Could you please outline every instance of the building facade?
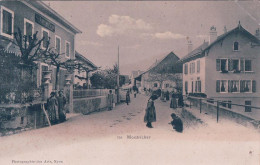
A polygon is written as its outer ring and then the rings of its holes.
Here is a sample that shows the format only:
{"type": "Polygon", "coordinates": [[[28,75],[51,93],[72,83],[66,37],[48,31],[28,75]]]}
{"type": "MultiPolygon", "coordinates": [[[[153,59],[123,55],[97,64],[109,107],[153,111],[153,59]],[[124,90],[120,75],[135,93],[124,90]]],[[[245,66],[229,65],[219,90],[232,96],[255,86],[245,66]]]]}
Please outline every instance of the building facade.
{"type": "Polygon", "coordinates": [[[168,54],[163,58],[159,61],[158,61],[154,64],[145,72],[140,75],[136,78],[137,80],[141,81],[141,88],[144,89],[151,90],[155,90],[160,89],[164,91],[173,91],[171,90],[176,89],[180,90],[182,87],[182,65],[178,63],[179,57],[172,52],[168,54]]]}
{"type": "Polygon", "coordinates": [[[81,65],[79,69],[75,69],[74,73],[75,77],[74,82],[74,88],[91,88],[91,84],[90,79],[91,73],[97,70],[98,68],[98,67],[84,56],[78,52],[76,50],[75,56],[76,62],[81,65]]]}
{"type": "MultiPolygon", "coordinates": [[[[190,53],[180,61],[183,63],[183,93],[202,93],[206,94],[208,98],[224,101],[228,104],[222,105],[231,108],[231,104],[227,103],[242,104],[245,105],[260,106],[259,84],[260,82],[260,67],[258,63],[260,59],[260,54],[259,39],[250,33],[239,24],[237,27],[217,37],[216,27],[211,27],[210,32],[209,42],[205,42],[199,47],[190,53]]],[[[249,112],[250,107],[236,107],[236,109],[244,109],[249,112]]]]}
{"type": "MultiPolygon", "coordinates": [[[[61,16],[47,5],[40,1],[0,1],[0,19],[0,45],[4,48],[6,52],[10,52],[14,53],[18,55],[20,54],[19,48],[13,44],[14,38],[14,33],[21,29],[22,35],[31,36],[37,32],[37,37],[40,41],[43,37],[44,39],[41,45],[41,49],[46,49],[48,40],[50,43],[49,47],[56,51],[57,53],[61,54],[59,60],[60,62],[64,62],[71,59],[75,59],[75,35],[82,32],[79,30],[61,16]]],[[[36,76],[37,74],[37,87],[48,84],[46,88],[47,93],[45,94],[48,98],[50,92],[54,90],[56,79],[55,81],[56,68],[55,66],[49,65],[40,60],[37,62],[38,66],[36,76]],[[48,82],[45,81],[48,72],[51,72],[50,78],[48,82]]],[[[58,83],[60,88],[65,90],[66,83],[71,82],[67,88],[68,95],[72,96],[72,90],[73,84],[72,84],[74,76],[67,72],[66,68],[61,68],[59,75],[60,79],[58,83]]],[[[68,97],[71,103],[72,103],[72,97],[68,97]]],[[[72,111],[72,104],[70,108],[72,111]]]]}
{"type": "Polygon", "coordinates": [[[139,71],[132,71],[130,77],[129,75],[130,83],[132,87],[135,86],[138,88],[141,86],[141,82],[140,81],[136,81],[135,78],[139,76],[141,74],[145,72],[143,71],[137,70],[139,71]]]}

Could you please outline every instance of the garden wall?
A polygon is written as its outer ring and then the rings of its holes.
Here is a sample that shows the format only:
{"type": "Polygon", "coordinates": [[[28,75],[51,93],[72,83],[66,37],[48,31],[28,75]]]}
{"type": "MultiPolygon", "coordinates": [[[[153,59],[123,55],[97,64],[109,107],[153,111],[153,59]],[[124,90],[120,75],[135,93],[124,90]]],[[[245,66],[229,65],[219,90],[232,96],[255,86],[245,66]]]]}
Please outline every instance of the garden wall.
{"type": "Polygon", "coordinates": [[[11,104],[1,105],[0,108],[0,135],[10,134],[9,133],[9,132],[13,132],[13,133],[25,130],[26,129],[39,128],[45,126],[47,123],[46,117],[42,109],[41,108],[41,104],[43,103],[36,103],[32,104],[11,104]]]}
{"type": "MultiPolygon", "coordinates": [[[[107,104],[107,96],[98,96],[96,97],[84,98],[74,99],[73,102],[73,109],[75,113],[81,113],[85,115],[90,113],[93,112],[101,110],[106,109],[108,105],[107,104]]],[[[116,95],[114,95],[114,99],[116,102],[116,95]]]]}

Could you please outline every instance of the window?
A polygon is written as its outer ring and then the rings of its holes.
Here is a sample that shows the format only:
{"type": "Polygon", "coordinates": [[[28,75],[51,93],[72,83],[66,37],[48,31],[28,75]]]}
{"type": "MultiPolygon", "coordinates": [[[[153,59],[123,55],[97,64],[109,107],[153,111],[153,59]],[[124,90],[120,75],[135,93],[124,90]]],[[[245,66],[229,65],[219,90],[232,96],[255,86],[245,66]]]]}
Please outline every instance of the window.
{"type": "Polygon", "coordinates": [[[239,70],[239,59],[228,59],[228,70],[231,71],[238,72],[239,70]]]}
{"type": "Polygon", "coordinates": [[[44,38],[42,44],[42,48],[47,48],[49,40],[49,31],[45,29],[42,28],[42,37],[44,38]]]}
{"type": "Polygon", "coordinates": [[[165,84],[165,88],[168,88],[169,86],[169,84],[165,84]]]}
{"type": "Polygon", "coordinates": [[[239,81],[237,80],[229,80],[228,83],[228,91],[232,93],[234,93],[239,92],[239,81]]]}
{"type": "Polygon", "coordinates": [[[38,71],[37,76],[37,84],[38,88],[41,84],[43,84],[45,79],[44,78],[44,77],[46,73],[46,71],[50,70],[49,69],[48,65],[44,63],[40,63],[38,64],[39,68],[37,71],[38,71]]]}
{"type": "Polygon", "coordinates": [[[67,41],[65,41],[65,56],[66,58],[70,58],[70,43],[67,41]]]}
{"type": "Polygon", "coordinates": [[[216,59],[216,70],[218,71],[227,72],[228,68],[227,60],[228,61],[227,59],[216,59]]]}
{"type": "Polygon", "coordinates": [[[55,48],[58,54],[62,53],[61,52],[61,38],[59,36],[55,36],[55,48]]]}
{"type": "Polygon", "coordinates": [[[198,60],[197,63],[197,73],[200,73],[200,60],[198,60]]]}
{"type": "Polygon", "coordinates": [[[195,62],[192,62],[192,73],[195,73],[195,62]]]}
{"type": "Polygon", "coordinates": [[[251,112],[251,101],[245,101],[245,112],[251,112]]]}
{"type": "Polygon", "coordinates": [[[252,71],[252,69],[251,60],[245,60],[245,71],[252,71]]]}
{"type": "Polygon", "coordinates": [[[239,43],[238,42],[234,42],[233,46],[233,50],[236,51],[240,50],[239,49],[239,43]]]}
{"type": "Polygon", "coordinates": [[[9,38],[13,38],[14,26],[14,12],[2,6],[1,7],[1,35],[2,35],[9,38]]]}
{"type": "Polygon", "coordinates": [[[190,74],[196,73],[195,72],[195,62],[191,62],[193,63],[190,63],[190,74]]]}
{"type": "Polygon", "coordinates": [[[201,93],[201,81],[199,80],[197,81],[195,81],[195,92],[197,93],[201,93]]]}
{"type": "Polygon", "coordinates": [[[250,80],[241,80],[240,83],[240,91],[241,93],[246,92],[252,92],[251,83],[253,82],[250,80]]]}
{"type": "Polygon", "coordinates": [[[189,82],[185,81],[185,92],[187,95],[188,91],[188,83],[189,82]]]}
{"type": "Polygon", "coordinates": [[[30,39],[33,35],[34,31],[34,23],[30,21],[25,18],[24,21],[24,35],[28,36],[27,37],[27,41],[29,41],[29,37],[30,39]]]}
{"type": "Polygon", "coordinates": [[[188,64],[185,64],[184,67],[184,74],[188,74],[188,64]]]}
{"type": "Polygon", "coordinates": [[[217,80],[216,83],[216,92],[225,93],[227,92],[227,80],[217,80]]]}

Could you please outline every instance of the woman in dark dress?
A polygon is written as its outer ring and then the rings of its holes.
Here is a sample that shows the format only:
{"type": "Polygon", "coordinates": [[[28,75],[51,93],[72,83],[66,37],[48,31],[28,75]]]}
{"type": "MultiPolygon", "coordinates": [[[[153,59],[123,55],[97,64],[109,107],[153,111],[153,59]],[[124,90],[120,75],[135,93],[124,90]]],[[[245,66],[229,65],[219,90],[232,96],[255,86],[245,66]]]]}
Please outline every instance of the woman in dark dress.
{"type": "Polygon", "coordinates": [[[180,91],[178,101],[178,105],[179,107],[183,107],[184,106],[183,97],[182,93],[180,91]]]}
{"type": "Polygon", "coordinates": [[[66,121],[66,111],[65,109],[66,99],[63,94],[63,91],[59,91],[59,96],[57,98],[58,103],[58,107],[59,121],[62,122],[66,121]]]}
{"type": "Polygon", "coordinates": [[[166,95],[165,93],[166,97],[166,101],[169,101],[169,94],[170,96],[169,91],[166,91],[166,95]]]}
{"type": "Polygon", "coordinates": [[[51,92],[50,96],[47,100],[47,107],[49,115],[49,118],[52,124],[57,122],[58,114],[57,108],[58,104],[57,100],[55,96],[56,94],[55,92],[51,92]]]}
{"type": "Polygon", "coordinates": [[[170,105],[170,108],[176,109],[177,107],[177,94],[173,91],[170,105]]]}
{"type": "Polygon", "coordinates": [[[147,105],[147,107],[145,111],[144,122],[148,124],[145,125],[149,128],[153,128],[151,123],[154,122],[156,122],[156,112],[154,104],[154,100],[155,100],[159,97],[156,95],[152,95],[149,99],[147,105]]]}
{"type": "Polygon", "coordinates": [[[129,91],[127,91],[126,96],[126,102],[128,106],[130,102],[130,96],[129,91]]]}

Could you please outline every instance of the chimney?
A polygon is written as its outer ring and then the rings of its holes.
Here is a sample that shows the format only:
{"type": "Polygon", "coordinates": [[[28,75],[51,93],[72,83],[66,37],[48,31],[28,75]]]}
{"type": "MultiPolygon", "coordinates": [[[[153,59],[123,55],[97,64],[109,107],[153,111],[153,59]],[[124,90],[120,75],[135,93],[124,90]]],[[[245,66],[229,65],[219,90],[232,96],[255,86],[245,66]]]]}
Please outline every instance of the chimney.
{"type": "Polygon", "coordinates": [[[189,39],[187,44],[188,46],[188,53],[190,53],[193,49],[193,45],[191,41],[189,39]]]}
{"type": "Polygon", "coordinates": [[[211,44],[213,42],[217,39],[217,33],[216,28],[217,27],[213,26],[210,28],[209,37],[209,44],[211,44]]]}
{"type": "Polygon", "coordinates": [[[223,31],[224,29],[224,34],[227,33],[227,29],[225,25],[224,27],[223,31]]]}
{"type": "Polygon", "coordinates": [[[256,31],[255,35],[257,39],[258,38],[260,41],[260,30],[259,27],[256,31]]]}

